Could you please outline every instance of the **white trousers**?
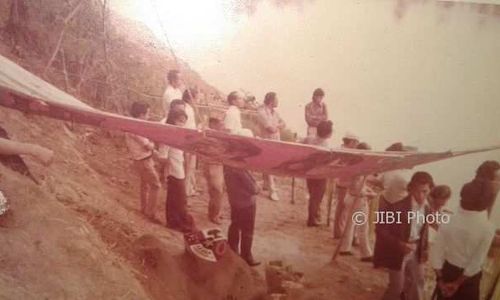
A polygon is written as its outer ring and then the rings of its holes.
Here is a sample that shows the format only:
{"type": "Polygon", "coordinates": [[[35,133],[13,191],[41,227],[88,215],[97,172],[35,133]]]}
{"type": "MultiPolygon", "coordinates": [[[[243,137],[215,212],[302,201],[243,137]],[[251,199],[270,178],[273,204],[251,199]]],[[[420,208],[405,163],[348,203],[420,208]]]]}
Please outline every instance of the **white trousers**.
{"type": "MultiPolygon", "coordinates": [[[[372,248],[370,244],[369,235],[369,225],[368,220],[369,208],[367,200],[364,198],[360,199],[357,207],[354,207],[353,213],[361,213],[365,214],[367,221],[363,224],[359,225],[355,225],[351,220],[348,220],[344,239],[343,239],[340,251],[351,251],[354,237],[356,232],[356,236],[358,237],[361,255],[363,257],[369,257],[373,255],[372,248]]],[[[356,199],[353,195],[347,194],[344,200],[345,204],[346,215],[350,210],[356,199]]],[[[350,215],[349,218],[353,218],[350,215]]]]}

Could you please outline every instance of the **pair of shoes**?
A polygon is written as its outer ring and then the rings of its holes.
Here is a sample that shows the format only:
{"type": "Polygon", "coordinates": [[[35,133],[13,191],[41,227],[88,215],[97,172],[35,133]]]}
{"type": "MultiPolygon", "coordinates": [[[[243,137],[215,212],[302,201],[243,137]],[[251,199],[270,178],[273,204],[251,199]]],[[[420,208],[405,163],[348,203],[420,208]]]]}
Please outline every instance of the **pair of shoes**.
{"type": "Polygon", "coordinates": [[[373,256],[369,256],[367,257],[361,258],[361,262],[373,262],[373,256]]]}
{"type": "Polygon", "coordinates": [[[339,255],[344,256],[351,256],[354,254],[350,251],[341,251],[340,250],[339,255]]]}
{"type": "Polygon", "coordinates": [[[260,265],[261,263],[253,259],[255,258],[251,257],[249,258],[243,258],[245,261],[250,267],[254,267],[260,265]]]}
{"type": "Polygon", "coordinates": [[[273,201],[279,201],[279,197],[277,193],[278,192],[273,192],[271,193],[269,198],[273,201]]]}

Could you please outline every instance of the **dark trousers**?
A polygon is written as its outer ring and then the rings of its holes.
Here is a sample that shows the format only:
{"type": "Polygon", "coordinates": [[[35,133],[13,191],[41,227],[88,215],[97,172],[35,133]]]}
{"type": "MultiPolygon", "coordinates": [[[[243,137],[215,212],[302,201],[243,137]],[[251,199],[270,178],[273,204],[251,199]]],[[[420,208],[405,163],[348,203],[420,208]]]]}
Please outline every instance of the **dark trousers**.
{"type": "Polygon", "coordinates": [[[168,176],[167,181],[166,215],[166,220],[167,226],[171,228],[180,230],[184,232],[188,231],[192,231],[194,227],[194,221],[191,215],[187,211],[187,199],[184,179],[178,179],[172,176],[168,176]]]}
{"type": "Polygon", "coordinates": [[[325,192],[327,180],[325,179],[307,179],[307,186],[309,194],[309,198],[308,219],[307,224],[310,225],[318,224],[320,221],[320,208],[321,202],[325,192]]]}
{"type": "MultiPolygon", "coordinates": [[[[436,287],[435,294],[436,297],[433,297],[433,299],[444,300],[480,300],[480,285],[482,274],[482,272],[480,272],[473,276],[468,279],[460,286],[455,294],[451,297],[444,297],[441,293],[438,287],[436,287]]],[[[455,280],[463,274],[463,269],[453,265],[445,261],[442,270],[442,280],[445,282],[451,282],[455,280]]]]}
{"type": "Polygon", "coordinates": [[[256,210],[256,205],[254,204],[250,206],[243,208],[239,208],[231,207],[231,223],[229,227],[228,234],[228,242],[231,248],[235,253],[240,254],[242,258],[247,260],[252,258],[251,250],[252,246],[255,222],[256,210]]]}

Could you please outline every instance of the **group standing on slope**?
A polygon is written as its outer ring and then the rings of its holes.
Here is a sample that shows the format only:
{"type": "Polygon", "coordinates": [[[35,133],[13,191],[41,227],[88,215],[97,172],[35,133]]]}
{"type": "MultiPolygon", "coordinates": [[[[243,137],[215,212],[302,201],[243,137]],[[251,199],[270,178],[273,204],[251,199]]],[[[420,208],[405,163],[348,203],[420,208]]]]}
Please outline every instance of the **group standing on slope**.
{"type": "MultiPolygon", "coordinates": [[[[352,256],[353,245],[359,246],[362,262],[373,262],[375,267],[387,269],[389,283],[382,300],[398,299],[417,300],[424,299],[424,265],[429,260],[436,274],[436,288],[433,296],[437,299],[488,299],[480,296],[487,288],[481,285],[482,268],[491,247],[500,245],[500,236],[489,219],[500,185],[500,164],[496,161],[486,161],[480,165],[474,179],[463,186],[460,195],[460,209],[454,214],[444,208],[451,195],[450,187],[436,184],[428,172],[411,173],[407,170],[398,170],[346,180],[306,179],[309,200],[307,226],[312,227],[321,226],[321,201],[333,193],[336,198],[332,238],[340,239],[340,256],[352,256]],[[400,216],[397,222],[366,222],[357,225],[353,221],[353,216],[360,213],[369,216],[400,216]],[[450,222],[445,224],[426,222],[428,215],[448,214],[450,222]],[[370,237],[371,227],[375,232],[374,248],[370,237]],[[428,236],[434,233],[432,246],[428,236]]],[[[188,211],[188,198],[200,193],[195,176],[197,156],[166,145],[156,145],[147,139],[133,134],[127,134],[127,143],[133,161],[141,180],[141,211],[154,221],[159,190],[163,183],[167,187],[166,210],[166,223],[168,227],[186,232],[195,230],[195,223],[188,211]]],[[[256,216],[256,200],[261,188],[248,170],[234,168],[206,160],[203,163],[203,172],[208,184],[209,202],[208,216],[211,222],[221,225],[221,209],[223,196],[226,189],[231,211],[231,222],[228,233],[228,244],[251,266],[259,265],[251,252],[256,216]]],[[[198,90],[184,88],[179,70],[171,70],[167,77],[168,83],[162,101],[165,117],[162,123],[194,129],[198,128],[196,109],[198,90]]],[[[324,98],[326,93],[319,88],[313,92],[311,101],[305,107],[305,118],[308,136],[299,142],[329,148],[333,130],[324,98]]],[[[208,128],[242,136],[254,136],[253,132],[242,125],[241,109],[245,106],[244,94],[234,91],[227,96],[228,107],[223,119],[208,118],[208,128]]],[[[276,92],[268,92],[264,98],[263,105],[257,108],[258,131],[256,135],[265,139],[280,140],[280,132],[286,126],[276,110],[279,104],[276,92]]],[[[263,187],[272,201],[279,201],[280,195],[274,176],[263,174],[263,187]]],[[[370,146],[351,133],[344,135],[342,148],[370,150],[370,146]]],[[[132,105],[130,113],[135,118],[148,119],[149,108],[147,104],[138,102],[132,105]]],[[[395,142],[386,151],[411,151],[416,149],[395,142]]]]}

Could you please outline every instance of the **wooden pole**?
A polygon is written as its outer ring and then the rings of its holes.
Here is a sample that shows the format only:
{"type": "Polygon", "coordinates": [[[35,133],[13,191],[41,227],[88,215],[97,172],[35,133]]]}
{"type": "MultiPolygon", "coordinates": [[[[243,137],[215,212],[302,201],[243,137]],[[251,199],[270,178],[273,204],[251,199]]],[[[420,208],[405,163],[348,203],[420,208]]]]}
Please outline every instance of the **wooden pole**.
{"type": "Polygon", "coordinates": [[[295,177],[292,177],[291,190],[291,204],[295,204],[295,177]]]}

